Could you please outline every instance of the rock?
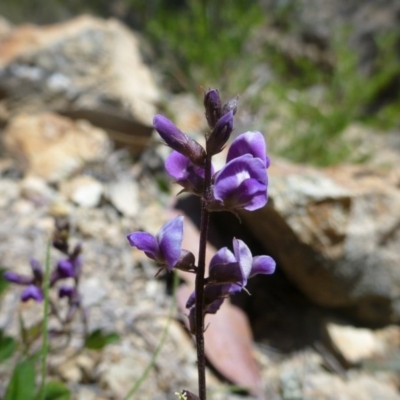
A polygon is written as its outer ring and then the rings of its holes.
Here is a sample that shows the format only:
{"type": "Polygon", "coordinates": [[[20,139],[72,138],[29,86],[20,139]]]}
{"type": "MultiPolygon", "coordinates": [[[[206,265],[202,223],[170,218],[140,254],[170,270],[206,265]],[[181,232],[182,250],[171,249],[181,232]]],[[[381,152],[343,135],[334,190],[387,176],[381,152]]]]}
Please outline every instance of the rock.
{"type": "Polygon", "coordinates": [[[18,199],[20,193],[20,189],[18,183],[8,179],[0,179],[0,208],[5,208],[8,206],[17,199],[18,199]]]}
{"type": "Polygon", "coordinates": [[[348,361],[352,363],[358,363],[366,359],[382,356],[384,355],[386,347],[383,341],[379,339],[371,329],[361,328],[331,322],[327,324],[327,330],[334,344],[345,358],[348,361]]]}
{"type": "Polygon", "coordinates": [[[159,101],[159,93],[149,68],[144,64],[140,51],[140,42],[137,36],[117,20],[103,20],[87,16],[82,16],[64,23],[42,27],[30,25],[24,25],[15,29],[0,42],[0,89],[5,107],[10,115],[23,111],[31,113],[53,110],[76,119],[87,119],[95,125],[105,129],[114,136],[116,140],[140,150],[147,144],[152,131],[151,122],[156,110],[155,104],[159,101]]]}
{"type": "Polygon", "coordinates": [[[54,189],[50,188],[43,179],[35,176],[27,176],[20,184],[22,196],[36,204],[47,204],[51,202],[55,198],[57,194],[54,189]]]}
{"type": "Polygon", "coordinates": [[[82,176],[78,176],[66,182],[63,182],[61,185],[60,191],[68,198],[79,206],[87,208],[93,208],[99,205],[100,203],[103,192],[103,185],[93,177],[84,175],[82,176]]]}
{"type": "Polygon", "coordinates": [[[328,307],[343,307],[362,322],[380,324],[400,321],[400,271],[398,267],[400,252],[400,175],[398,170],[380,170],[362,166],[340,166],[330,169],[322,170],[275,161],[270,169],[269,204],[261,210],[251,213],[241,212],[242,220],[263,245],[267,255],[271,254],[277,261],[278,268],[282,268],[291,281],[316,304],[328,307]]]}
{"type": "Polygon", "coordinates": [[[110,149],[110,142],[106,134],[103,130],[93,127],[90,123],[83,121],[74,122],[67,118],[49,113],[35,115],[17,115],[10,122],[6,129],[3,142],[7,150],[19,160],[19,164],[29,174],[37,176],[49,182],[57,182],[71,175],[90,162],[103,161],[110,149]]]}
{"type": "Polygon", "coordinates": [[[107,189],[107,196],[109,200],[117,210],[126,216],[131,217],[136,215],[139,211],[140,207],[138,195],[138,187],[136,183],[131,180],[119,180],[121,181],[112,182],[108,184],[107,189]]]}

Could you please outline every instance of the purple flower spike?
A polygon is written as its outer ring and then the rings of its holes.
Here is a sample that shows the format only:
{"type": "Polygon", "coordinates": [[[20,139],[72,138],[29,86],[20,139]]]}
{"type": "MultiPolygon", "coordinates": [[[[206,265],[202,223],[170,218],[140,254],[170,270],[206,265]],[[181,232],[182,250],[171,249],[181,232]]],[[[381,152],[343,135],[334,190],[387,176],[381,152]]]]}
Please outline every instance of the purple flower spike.
{"type": "Polygon", "coordinates": [[[4,279],[5,279],[10,282],[13,283],[21,285],[27,285],[32,284],[34,280],[33,277],[31,277],[23,275],[18,274],[12,271],[5,271],[3,275],[4,279]]]}
{"type": "Polygon", "coordinates": [[[161,115],[156,115],[153,120],[154,127],[168,146],[187,157],[196,165],[203,166],[205,161],[206,156],[205,151],[202,146],[182,132],[168,119],[161,115]]]}
{"type": "Polygon", "coordinates": [[[228,162],[245,154],[250,154],[254,157],[262,160],[266,168],[268,168],[270,164],[270,161],[266,154],[266,146],[264,138],[262,134],[257,131],[253,132],[249,131],[238,136],[232,143],[229,149],[227,157],[227,162],[228,162]]]}
{"type": "Polygon", "coordinates": [[[39,302],[43,301],[44,296],[43,295],[42,289],[36,286],[37,285],[30,284],[32,285],[27,286],[25,290],[24,290],[21,295],[21,299],[24,303],[25,302],[31,299],[37,302],[39,302]]]}
{"type": "Polygon", "coordinates": [[[214,186],[214,198],[220,202],[223,208],[228,210],[245,209],[249,211],[253,211],[263,207],[267,202],[267,177],[265,164],[261,159],[255,158],[250,154],[245,154],[228,162],[224,167],[217,175],[214,186]]]}
{"type": "Polygon", "coordinates": [[[180,260],[181,254],[181,247],[183,236],[183,216],[178,216],[164,225],[160,230],[155,237],[149,233],[143,232],[134,232],[128,235],[127,238],[131,246],[139,249],[145,252],[146,256],[156,261],[167,265],[168,269],[172,270],[176,263],[180,260]]]}

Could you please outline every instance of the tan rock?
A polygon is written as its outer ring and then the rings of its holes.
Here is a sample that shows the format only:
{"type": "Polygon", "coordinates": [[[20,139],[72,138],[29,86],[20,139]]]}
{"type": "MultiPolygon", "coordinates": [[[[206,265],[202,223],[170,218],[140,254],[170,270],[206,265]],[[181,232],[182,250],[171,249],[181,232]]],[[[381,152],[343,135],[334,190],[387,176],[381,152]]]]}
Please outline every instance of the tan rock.
{"type": "Polygon", "coordinates": [[[400,322],[400,271],[398,267],[400,255],[400,192],[398,186],[400,179],[400,171],[395,169],[386,170],[363,166],[340,166],[324,170],[286,163],[275,160],[269,172],[269,204],[263,209],[252,213],[246,212],[241,213],[242,220],[264,246],[266,253],[276,258],[278,267],[283,269],[292,282],[311,299],[319,305],[333,307],[345,307],[362,321],[374,323],[400,322]]]}
{"type": "Polygon", "coordinates": [[[151,122],[156,110],[156,104],[159,100],[159,93],[150,69],[145,64],[141,55],[139,38],[121,23],[114,19],[103,20],[87,16],[82,16],[64,23],[46,26],[23,25],[15,29],[0,42],[0,91],[5,94],[4,104],[11,115],[22,110],[30,113],[54,110],[77,119],[87,119],[95,125],[108,130],[121,142],[143,147],[147,143],[152,131],[151,122]]]}
{"type": "Polygon", "coordinates": [[[357,363],[365,359],[383,356],[385,352],[385,345],[383,341],[378,338],[372,330],[365,328],[359,328],[347,325],[343,325],[332,322],[327,324],[327,329],[333,342],[344,357],[350,362],[357,363]]]}
{"type": "Polygon", "coordinates": [[[74,122],[64,117],[49,113],[37,115],[19,115],[12,119],[4,134],[4,144],[7,150],[19,159],[21,165],[29,174],[38,176],[49,182],[56,182],[69,176],[84,166],[85,163],[103,160],[108,153],[110,147],[110,143],[105,132],[83,121],[74,122]]]}

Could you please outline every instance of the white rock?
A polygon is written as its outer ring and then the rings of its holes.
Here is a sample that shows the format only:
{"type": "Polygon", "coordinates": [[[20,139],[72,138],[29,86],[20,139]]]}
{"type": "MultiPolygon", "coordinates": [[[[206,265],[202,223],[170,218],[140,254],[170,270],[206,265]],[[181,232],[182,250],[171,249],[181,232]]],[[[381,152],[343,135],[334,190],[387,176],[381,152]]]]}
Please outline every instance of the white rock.
{"type": "Polygon", "coordinates": [[[103,191],[103,185],[98,181],[94,178],[90,176],[79,176],[69,181],[62,184],[61,187],[61,191],[65,196],[78,205],[82,207],[89,208],[93,208],[99,205],[103,191]]]}
{"type": "Polygon", "coordinates": [[[136,183],[130,180],[123,180],[115,182],[109,184],[107,194],[110,201],[114,206],[117,210],[126,216],[131,217],[137,215],[139,210],[138,187],[136,183]]]}

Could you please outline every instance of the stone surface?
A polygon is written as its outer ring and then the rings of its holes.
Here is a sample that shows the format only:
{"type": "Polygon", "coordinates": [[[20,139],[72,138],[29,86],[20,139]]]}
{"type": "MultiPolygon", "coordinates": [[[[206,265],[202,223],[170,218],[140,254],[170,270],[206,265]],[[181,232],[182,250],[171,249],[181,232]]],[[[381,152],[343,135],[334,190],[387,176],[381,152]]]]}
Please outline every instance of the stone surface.
{"type": "Polygon", "coordinates": [[[86,121],[80,121],[74,122],[67,118],[50,113],[36,115],[29,115],[21,114],[12,119],[6,129],[3,142],[8,152],[18,159],[20,167],[30,174],[35,175],[49,182],[57,182],[76,172],[87,163],[103,160],[110,152],[110,142],[106,133],[102,130],[94,127],[86,121]]]}
{"type": "Polygon", "coordinates": [[[60,185],[60,192],[72,201],[82,207],[88,208],[92,208],[98,206],[101,200],[103,192],[103,185],[93,177],[83,175],[75,177],[68,181],[64,182],[60,185]]]}
{"type": "Polygon", "coordinates": [[[294,284],[314,302],[321,306],[348,308],[352,315],[365,322],[377,324],[400,321],[400,271],[398,267],[400,252],[400,176],[398,170],[382,170],[365,167],[339,166],[326,171],[275,161],[270,170],[269,203],[265,208],[253,213],[243,212],[240,217],[262,244],[267,253],[275,257],[278,264],[294,284]]]}
{"type": "Polygon", "coordinates": [[[137,36],[121,23],[116,20],[101,20],[86,15],[61,24],[40,27],[31,25],[17,27],[0,41],[0,89],[3,104],[9,115],[23,111],[31,113],[52,110],[76,118],[87,119],[95,125],[108,130],[119,142],[129,144],[139,150],[147,144],[152,130],[151,121],[156,111],[156,104],[159,100],[159,93],[151,72],[143,61],[140,50],[140,42],[137,36]]]}

